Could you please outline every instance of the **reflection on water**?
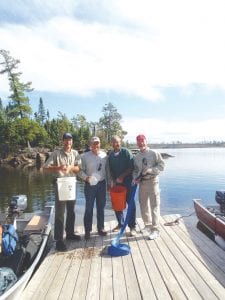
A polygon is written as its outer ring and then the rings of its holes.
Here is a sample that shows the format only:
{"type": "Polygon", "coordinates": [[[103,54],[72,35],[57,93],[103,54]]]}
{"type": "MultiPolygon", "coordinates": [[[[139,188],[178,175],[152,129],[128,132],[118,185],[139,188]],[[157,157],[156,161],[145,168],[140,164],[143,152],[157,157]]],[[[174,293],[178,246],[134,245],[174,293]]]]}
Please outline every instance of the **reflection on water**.
{"type": "Polygon", "coordinates": [[[225,148],[195,148],[193,149],[169,149],[168,152],[175,157],[169,159],[165,161],[166,163],[165,171],[161,175],[160,179],[161,187],[161,191],[162,213],[180,213],[185,214],[191,212],[193,208],[192,198],[201,198],[206,204],[215,203],[215,190],[225,190],[225,148]]]}
{"type": "MultiPolygon", "coordinates": [[[[47,202],[54,202],[55,199],[54,194],[54,190],[53,181],[54,175],[47,173],[41,172],[34,167],[26,168],[23,169],[19,168],[15,168],[6,166],[2,166],[0,169],[0,211],[2,212],[6,211],[10,200],[13,195],[19,194],[23,194],[27,195],[28,199],[28,204],[27,211],[31,212],[34,211],[42,210],[47,202]]],[[[78,179],[76,188],[77,194],[76,207],[77,213],[77,217],[83,216],[85,199],[83,191],[84,187],[84,183],[78,179]]],[[[111,204],[107,194],[106,216],[112,216],[111,204]]]]}
{"type": "MultiPolygon", "coordinates": [[[[162,214],[175,213],[188,214],[193,211],[192,198],[202,198],[206,204],[214,203],[215,193],[216,190],[225,190],[225,148],[207,148],[199,149],[195,148],[193,149],[167,149],[166,152],[174,156],[174,157],[165,160],[165,169],[160,176],[161,202],[161,208],[162,214]]],[[[33,211],[42,210],[46,202],[54,201],[54,197],[52,181],[52,174],[41,173],[35,168],[30,168],[22,169],[3,167],[0,167],[0,207],[1,211],[5,210],[12,195],[21,194],[26,194],[28,198],[28,210],[33,211]]],[[[83,191],[83,183],[78,180],[77,191],[77,212],[83,215],[85,201],[83,191]]],[[[107,199],[107,204],[106,215],[114,216],[109,199],[107,199]]]]}
{"type": "Polygon", "coordinates": [[[52,201],[53,197],[52,180],[52,176],[49,176],[49,174],[41,174],[35,167],[25,169],[8,167],[0,167],[0,200],[1,198],[0,205],[1,210],[3,210],[7,207],[10,200],[13,195],[19,194],[23,194],[27,195],[28,199],[28,211],[38,210],[42,210],[44,206],[47,201],[52,201]]]}

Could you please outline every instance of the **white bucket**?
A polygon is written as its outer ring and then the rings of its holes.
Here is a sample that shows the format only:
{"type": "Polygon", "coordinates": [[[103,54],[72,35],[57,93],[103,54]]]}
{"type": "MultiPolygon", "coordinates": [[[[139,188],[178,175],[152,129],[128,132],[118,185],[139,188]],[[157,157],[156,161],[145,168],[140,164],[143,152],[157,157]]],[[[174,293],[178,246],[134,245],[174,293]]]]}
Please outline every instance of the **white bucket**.
{"type": "Polygon", "coordinates": [[[76,198],[76,178],[74,177],[60,177],[62,178],[57,178],[58,196],[58,197],[60,201],[75,200],[76,198]]]}

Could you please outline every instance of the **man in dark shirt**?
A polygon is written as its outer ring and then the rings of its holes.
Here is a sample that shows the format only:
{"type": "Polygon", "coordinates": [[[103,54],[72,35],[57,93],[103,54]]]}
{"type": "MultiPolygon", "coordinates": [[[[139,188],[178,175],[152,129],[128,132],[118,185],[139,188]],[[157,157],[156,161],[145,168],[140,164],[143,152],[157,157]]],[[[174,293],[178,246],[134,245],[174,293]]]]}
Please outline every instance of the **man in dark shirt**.
{"type": "MultiPolygon", "coordinates": [[[[118,136],[114,136],[112,139],[112,143],[113,151],[110,152],[108,159],[108,185],[109,189],[116,185],[121,185],[126,187],[127,191],[126,200],[129,205],[131,190],[132,179],[133,163],[133,157],[131,153],[127,148],[121,147],[121,138],[118,136]]],[[[128,223],[130,230],[130,236],[136,235],[135,224],[136,226],[136,208],[134,203],[128,223]]],[[[117,217],[118,225],[112,231],[117,231],[123,226],[124,220],[123,211],[115,211],[116,219],[117,217]]]]}

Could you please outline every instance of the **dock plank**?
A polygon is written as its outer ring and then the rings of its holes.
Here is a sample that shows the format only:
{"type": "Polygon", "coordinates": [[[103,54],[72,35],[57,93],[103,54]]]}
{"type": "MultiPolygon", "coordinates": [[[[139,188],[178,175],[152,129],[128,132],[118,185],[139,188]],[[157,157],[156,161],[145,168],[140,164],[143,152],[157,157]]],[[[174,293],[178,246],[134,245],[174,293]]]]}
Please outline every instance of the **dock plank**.
{"type": "Polygon", "coordinates": [[[58,253],[54,254],[54,260],[52,264],[49,267],[46,274],[40,284],[41,284],[40,287],[35,294],[34,294],[32,299],[34,300],[45,299],[45,297],[49,290],[51,286],[56,274],[62,263],[64,258],[64,254],[62,253],[58,253]]]}
{"type": "Polygon", "coordinates": [[[144,261],[137,242],[136,243],[136,239],[132,238],[132,241],[129,242],[131,249],[131,254],[135,270],[136,270],[136,274],[138,281],[141,294],[144,299],[148,299],[146,298],[149,297],[149,299],[156,299],[156,296],[153,288],[152,283],[149,277],[148,271],[146,269],[144,261]]]}
{"type": "MultiPolygon", "coordinates": [[[[128,299],[127,288],[126,290],[125,272],[127,272],[123,262],[123,257],[113,257],[112,260],[112,271],[113,275],[112,280],[113,280],[113,284],[114,290],[113,288],[114,299],[117,300],[124,300],[128,299]]],[[[117,235],[118,233],[112,232],[110,234],[110,239],[113,240],[117,235]]],[[[118,223],[112,221],[110,222],[111,228],[114,228],[117,224],[118,223]]]]}
{"type": "MultiPolygon", "coordinates": [[[[162,299],[171,299],[171,295],[170,295],[166,285],[163,278],[163,274],[161,274],[160,270],[158,267],[158,257],[153,256],[149,250],[150,247],[151,249],[152,244],[150,241],[146,241],[147,235],[143,235],[143,237],[138,241],[139,245],[140,248],[143,254],[142,255],[144,258],[145,265],[149,273],[157,298],[162,299]]],[[[173,256],[168,253],[168,250],[166,246],[161,239],[158,239],[157,243],[158,249],[161,249],[161,255],[165,258],[170,261],[170,262],[173,267],[174,274],[179,274],[179,281],[181,281],[182,277],[182,272],[173,256]]],[[[183,281],[186,285],[187,283],[187,278],[185,277],[183,281]]],[[[139,224],[139,228],[142,228],[143,224],[139,224]]],[[[192,297],[196,295],[191,294],[192,297]]],[[[196,297],[192,299],[198,299],[196,297]]],[[[189,288],[191,287],[187,285],[189,288]]]]}
{"type": "Polygon", "coordinates": [[[222,251],[219,247],[215,247],[215,243],[209,239],[210,243],[210,247],[205,244],[199,243],[198,239],[196,239],[196,237],[192,235],[190,236],[186,230],[185,232],[181,226],[183,222],[181,220],[179,226],[174,226],[173,230],[174,230],[179,237],[191,250],[194,254],[205,266],[211,270],[219,282],[224,286],[225,286],[225,260],[218,256],[217,255],[215,250],[219,250],[217,248],[222,251]],[[214,250],[213,252],[212,250],[213,248],[214,250]]]}
{"type": "Polygon", "coordinates": [[[50,265],[54,264],[55,255],[51,251],[49,255],[45,258],[38,270],[33,276],[31,281],[29,283],[29,289],[26,289],[23,294],[23,298],[24,300],[28,300],[32,299],[35,293],[37,293],[43,281],[47,279],[48,277],[48,272],[50,265]]]}
{"type": "MultiPolygon", "coordinates": [[[[21,300],[35,299],[39,300],[48,299],[97,299],[127,299],[131,300],[146,299],[173,299],[177,300],[184,299],[225,299],[225,251],[218,249],[217,245],[197,231],[191,223],[186,220],[175,226],[163,226],[166,221],[175,219],[177,215],[163,216],[160,220],[160,237],[153,241],[147,240],[147,233],[139,233],[134,237],[129,237],[125,232],[120,242],[129,244],[131,248],[131,254],[120,257],[112,257],[107,254],[107,248],[117,233],[110,231],[115,225],[115,221],[105,222],[105,227],[109,232],[107,236],[101,237],[97,234],[96,225],[93,229],[91,240],[86,242],[83,238],[79,243],[75,242],[69,243],[69,252],[61,253],[51,250],[32,278],[22,294],[21,300]]],[[[142,229],[143,225],[142,219],[137,219],[138,227],[142,229]]]]}
{"type": "Polygon", "coordinates": [[[96,236],[95,239],[95,244],[93,248],[93,255],[91,259],[91,266],[89,275],[89,279],[86,296],[86,299],[95,300],[99,299],[100,294],[101,276],[101,256],[100,256],[102,249],[103,242],[102,239],[96,236]]]}
{"type": "Polygon", "coordinates": [[[173,248],[173,252],[176,257],[177,261],[182,265],[187,275],[192,282],[196,287],[201,295],[205,299],[217,299],[225,295],[221,285],[209,271],[207,267],[203,264],[200,261],[194,254],[191,250],[189,246],[182,241],[176,233],[176,226],[172,227],[163,226],[164,230],[168,233],[170,240],[167,238],[167,243],[171,245],[172,249],[172,244],[176,244],[178,246],[173,248]]]}
{"type": "MultiPolygon", "coordinates": [[[[113,299],[113,284],[112,275],[113,277],[112,268],[112,261],[111,257],[108,257],[104,255],[103,257],[102,255],[102,260],[101,277],[100,296],[99,300],[103,299],[102,300],[106,299],[108,300],[113,299]]],[[[110,245],[110,238],[111,237],[107,236],[101,239],[103,239],[103,248],[108,247],[106,246],[110,245]]],[[[111,227],[110,222],[105,225],[105,229],[107,230],[111,230],[111,227]]]]}
{"type": "Polygon", "coordinates": [[[75,300],[81,299],[86,299],[86,294],[88,286],[89,277],[91,266],[91,259],[93,255],[94,251],[94,243],[95,239],[94,238],[88,241],[87,241],[84,249],[81,263],[79,271],[79,276],[78,274],[76,282],[75,284],[74,291],[72,299],[75,300]]]}
{"type": "MultiPolygon", "coordinates": [[[[167,257],[166,260],[162,254],[163,251],[164,253],[164,249],[160,250],[157,246],[156,242],[154,241],[146,241],[147,243],[148,248],[152,256],[153,257],[154,257],[157,262],[157,267],[166,285],[170,298],[175,299],[186,299],[185,293],[183,291],[179,283],[175,277],[171,267],[167,263],[167,257]]],[[[139,224],[140,228],[143,228],[143,225],[142,220],[139,220],[139,224]]],[[[144,237],[147,238],[147,236],[144,237]]]]}

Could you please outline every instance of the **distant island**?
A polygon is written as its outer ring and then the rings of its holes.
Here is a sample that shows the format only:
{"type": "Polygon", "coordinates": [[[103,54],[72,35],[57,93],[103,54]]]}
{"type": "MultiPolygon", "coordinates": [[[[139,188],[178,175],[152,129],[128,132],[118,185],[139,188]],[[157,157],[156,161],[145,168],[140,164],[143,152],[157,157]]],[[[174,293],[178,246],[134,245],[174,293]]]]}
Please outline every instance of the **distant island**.
{"type": "MultiPolygon", "coordinates": [[[[157,143],[149,144],[150,148],[155,149],[173,149],[192,148],[213,148],[218,147],[216,148],[221,148],[225,147],[225,142],[211,142],[193,143],[185,143],[178,142],[174,143],[157,143]]],[[[139,151],[136,144],[131,144],[130,143],[129,148],[134,155],[139,151]]],[[[161,152],[162,157],[165,159],[171,157],[173,157],[174,156],[170,154],[165,152],[161,152]]]]}
{"type": "MultiPolygon", "coordinates": [[[[180,142],[168,143],[149,143],[149,144],[152,149],[161,149],[186,148],[208,148],[221,147],[221,148],[225,147],[225,143],[224,141],[220,142],[212,141],[214,142],[208,142],[190,143],[184,143],[180,142]]],[[[134,144],[130,144],[129,147],[129,149],[136,149],[138,145],[134,144]]]]}

